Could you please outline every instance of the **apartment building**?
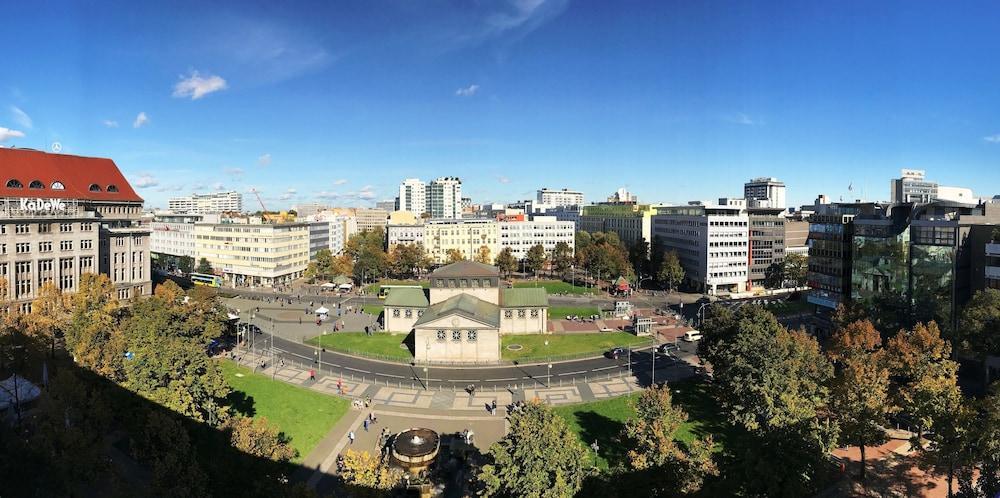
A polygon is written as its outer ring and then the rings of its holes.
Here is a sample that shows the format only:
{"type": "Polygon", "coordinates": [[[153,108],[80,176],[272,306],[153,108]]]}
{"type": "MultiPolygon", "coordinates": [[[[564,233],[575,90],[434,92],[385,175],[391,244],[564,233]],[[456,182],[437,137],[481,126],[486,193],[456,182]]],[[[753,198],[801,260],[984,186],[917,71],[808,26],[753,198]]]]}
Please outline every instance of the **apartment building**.
{"type": "MultiPolygon", "coordinates": [[[[656,215],[659,206],[628,203],[603,203],[583,207],[579,215],[578,229],[589,232],[615,232],[626,245],[631,244],[641,239],[648,242],[652,241],[651,232],[651,218],[656,215]]],[[[626,193],[622,195],[631,195],[626,193]]]]}
{"type": "Polygon", "coordinates": [[[786,245],[786,218],[782,215],[784,208],[765,208],[757,207],[747,209],[747,213],[749,225],[749,250],[750,254],[749,271],[749,283],[751,287],[761,288],[765,287],[765,279],[767,275],[767,270],[774,264],[782,264],[786,255],[785,249],[786,245]]]}
{"type": "Polygon", "coordinates": [[[659,207],[658,214],[652,216],[652,236],[668,251],[676,251],[685,272],[685,281],[690,286],[713,295],[746,291],[749,274],[749,218],[743,200],[725,200],[716,206],[693,204],[685,206],[659,207]]]}
{"type": "Polygon", "coordinates": [[[273,287],[287,284],[301,276],[309,261],[310,247],[309,225],[305,223],[264,223],[257,217],[218,223],[200,223],[195,225],[196,253],[198,257],[207,259],[218,274],[222,275],[228,284],[240,287],[273,287]]]}
{"type": "Polygon", "coordinates": [[[395,210],[400,211],[407,211],[419,216],[428,211],[427,185],[424,181],[415,178],[403,179],[399,187],[398,195],[395,210]]]}
{"type": "Polygon", "coordinates": [[[461,180],[457,177],[440,177],[430,182],[427,189],[427,209],[432,219],[458,219],[462,217],[462,185],[461,180]]]}
{"type": "Polygon", "coordinates": [[[235,191],[204,194],[194,194],[187,196],[168,199],[168,209],[175,213],[211,214],[214,213],[241,213],[243,208],[242,201],[242,195],[235,191]]]}
{"type": "Polygon", "coordinates": [[[0,148],[0,278],[6,282],[6,294],[3,298],[26,313],[42,287],[51,282],[67,293],[77,291],[82,273],[104,273],[111,278],[119,298],[126,299],[151,293],[149,229],[141,224],[143,200],[133,189],[111,159],[45,153],[28,149],[0,148]]]}
{"type": "Polygon", "coordinates": [[[499,221],[499,249],[510,248],[514,257],[519,260],[525,258],[531,247],[540,244],[550,255],[560,241],[566,243],[575,255],[575,222],[560,221],[551,216],[533,216],[530,220],[520,219],[514,219],[499,221]]]}
{"type": "Polygon", "coordinates": [[[428,256],[436,263],[443,263],[447,262],[449,250],[456,249],[465,259],[472,260],[478,255],[481,246],[487,246],[492,260],[499,252],[499,225],[495,220],[472,219],[450,219],[448,220],[429,220],[424,225],[423,243],[428,256]]]}
{"type": "Polygon", "coordinates": [[[568,206],[582,206],[584,203],[584,194],[579,191],[572,190],[565,188],[558,190],[546,188],[542,188],[537,191],[536,200],[539,204],[555,207],[568,206]]]}
{"type": "Polygon", "coordinates": [[[361,232],[374,230],[377,228],[385,229],[389,212],[382,209],[367,209],[359,208],[355,210],[355,218],[357,226],[357,231],[361,232]]]}
{"type": "Polygon", "coordinates": [[[181,257],[185,256],[196,258],[196,248],[194,230],[194,225],[201,222],[210,223],[217,223],[221,220],[218,214],[177,214],[166,212],[168,213],[155,213],[150,224],[151,231],[150,240],[150,250],[154,258],[165,256],[181,257]]]}

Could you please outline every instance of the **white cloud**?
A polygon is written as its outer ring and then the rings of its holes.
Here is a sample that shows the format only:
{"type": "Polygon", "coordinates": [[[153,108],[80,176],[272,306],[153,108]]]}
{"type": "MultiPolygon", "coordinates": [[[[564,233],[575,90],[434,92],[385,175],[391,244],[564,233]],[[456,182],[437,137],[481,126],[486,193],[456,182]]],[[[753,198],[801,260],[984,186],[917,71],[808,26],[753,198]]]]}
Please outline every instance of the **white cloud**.
{"type": "Polygon", "coordinates": [[[510,179],[508,177],[504,176],[498,176],[497,178],[499,183],[503,184],[507,184],[510,183],[510,179]]]}
{"type": "Polygon", "coordinates": [[[455,92],[455,96],[467,97],[475,95],[480,87],[476,84],[472,84],[467,87],[457,89],[455,92]]]}
{"type": "Polygon", "coordinates": [[[183,98],[190,97],[192,101],[199,99],[211,93],[222,90],[227,88],[227,82],[222,78],[216,75],[201,76],[198,71],[192,71],[186,79],[183,75],[180,76],[181,80],[175,85],[172,96],[176,98],[183,98]]]}
{"type": "Polygon", "coordinates": [[[29,130],[33,128],[33,122],[30,116],[17,106],[11,106],[10,109],[14,122],[21,127],[29,130]]]}
{"type": "Polygon", "coordinates": [[[348,183],[348,180],[346,179],[338,179],[334,181],[333,184],[338,186],[341,185],[348,183]]]}
{"type": "Polygon", "coordinates": [[[148,117],[145,112],[140,112],[136,117],[133,123],[133,128],[139,128],[149,123],[150,119],[148,117]]]}
{"type": "Polygon", "coordinates": [[[113,120],[103,120],[102,123],[105,126],[111,128],[116,128],[120,125],[117,121],[113,120]]]}
{"type": "Polygon", "coordinates": [[[146,188],[158,186],[159,184],[158,180],[149,173],[143,173],[137,178],[131,181],[131,183],[134,187],[141,188],[146,188]]]}
{"type": "Polygon", "coordinates": [[[272,160],[272,157],[270,153],[265,153],[258,158],[258,165],[263,167],[266,166],[270,165],[272,160]]]}
{"type": "Polygon", "coordinates": [[[0,127],[0,142],[3,142],[11,138],[20,138],[25,136],[23,132],[3,127],[0,127]]]}
{"type": "Polygon", "coordinates": [[[289,188],[278,199],[283,201],[292,199],[297,193],[297,190],[293,188],[289,188]]]}
{"type": "Polygon", "coordinates": [[[983,138],[983,139],[988,142],[993,143],[1000,143],[1000,133],[989,136],[983,138]]]}

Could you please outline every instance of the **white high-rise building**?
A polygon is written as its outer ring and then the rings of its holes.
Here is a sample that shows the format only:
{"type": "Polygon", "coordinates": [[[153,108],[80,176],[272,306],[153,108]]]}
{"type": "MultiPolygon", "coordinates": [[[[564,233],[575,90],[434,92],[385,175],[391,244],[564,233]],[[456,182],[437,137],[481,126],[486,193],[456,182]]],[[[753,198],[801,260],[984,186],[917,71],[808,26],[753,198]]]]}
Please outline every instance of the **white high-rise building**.
{"type": "Polygon", "coordinates": [[[222,192],[206,194],[193,194],[189,196],[168,199],[168,206],[169,210],[175,213],[208,214],[223,213],[228,212],[237,213],[242,212],[243,207],[242,202],[242,195],[234,190],[227,192],[222,192]]]}
{"type": "Polygon", "coordinates": [[[579,191],[570,190],[566,188],[560,190],[556,190],[547,188],[543,188],[537,191],[536,199],[538,203],[545,205],[554,207],[569,206],[582,206],[584,203],[584,194],[579,191]]]}
{"type": "Polygon", "coordinates": [[[787,207],[785,198],[786,188],[785,184],[776,178],[770,177],[759,177],[746,182],[744,186],[744,197],[748,203],[748,207],[757,208],[777,208],[784,209],[787,207]]]}
{"type": "Polygon", "coordinates": [[[459,219],[462,215],[462,201],[461,180],[457,177],[441,177],[430,182],[427,193],[428,205],[427,210],[433,219],[459,219]]]}
{"type": "Polygon", "coordinates": [[[397,211],[407,211],[413,213],[418,217],[428,210],[426,193],[427,187],[426,183],[420,179],[412,178],[403,180],[399,187],[398,202],[397,211]]]}

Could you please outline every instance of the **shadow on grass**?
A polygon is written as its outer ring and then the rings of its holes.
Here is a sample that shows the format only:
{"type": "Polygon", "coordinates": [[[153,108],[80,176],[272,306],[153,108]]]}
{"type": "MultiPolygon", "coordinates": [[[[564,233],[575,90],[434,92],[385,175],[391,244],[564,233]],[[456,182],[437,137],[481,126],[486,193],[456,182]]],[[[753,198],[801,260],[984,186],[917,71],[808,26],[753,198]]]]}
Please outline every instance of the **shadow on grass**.
{"type": "Polygon", "coordinates": [[[675,406],[681,407],[689,416],[688,421],[695,421],[699,423],[690,428],[690,433],[697,438],[712,436],[717,446],[725,447],[726,443],[733,438],[729,432],[733,430],[723,417],[712,395],[712,385],[706,380],[699,378],[693,378],[687,380],[668,384],[672,391],[672,400],[675,406]]]}
{"type": "Polygon", "coordinates": [[[619,464],[626,464],[626,452],[618,440],[625,425],[621,422],[593,412],[578,412],[576,416],[577,422],[581,428],[580,435],[584,442],[589,446],[596,441],[599,447],[597,454],[608,463],[608,467],[613,468],[619,464]]]}
{"type": "Polygon", "coordinates": [[[254,405],[254,398],[241,391],[237,391],[233,390],[226,398],[232,408],[239,414],[249,417],[253,417],[256,413],[254,405]]]}
{"type": "Polygon", "coordinates": [[[416,332],[412,331],[403,339],[402,344],[406,345],[411,355],[415,357],[416,350],[415,347],[415,333],[416,332]]]}

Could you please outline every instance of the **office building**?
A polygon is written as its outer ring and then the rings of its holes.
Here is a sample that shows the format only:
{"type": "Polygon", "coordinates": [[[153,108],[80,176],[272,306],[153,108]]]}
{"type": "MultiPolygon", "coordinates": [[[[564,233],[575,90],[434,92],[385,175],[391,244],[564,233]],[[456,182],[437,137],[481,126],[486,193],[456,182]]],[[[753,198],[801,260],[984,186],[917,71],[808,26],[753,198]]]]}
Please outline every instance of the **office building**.
{"type": "Polygon", "coordinates": [[[224,220],[220,223],[199,223],[195,225],[196,251],[197,258],[206,258],[217,274],[222,276],[227,284],[239,287],[266,287],[271,288],[289,284],[295,279],[301,277],[309,261],[310,249],[309,225],[305,223],[265,223],[259,218],[251,217],[237,220],[224,220]]]}
{"type": "Polygon", "coordinates": [[[310,261],[315,259],[318,252],[324,249],[332,251],[331,244],[331,222],[322,221],[307,222],[309,237],[309,253],[308,257],[310,261]]]}
{"type": "Polygon", "coordinates": [[[377,228],[385,229],[385,228],[390,211],[379,209],[367,209],[359,208],[354,211],[357,225],[357,230],[360,232],[375,230],[377,228]]]}
{"type": "Polygon", "coordinates": [[[571,190],[564,188],[560,190],[556,190],[547,188],[542,188],[537,191],[536,200],[539,204],[555,207],[572,206],[582,206],[584,203],[584,194],[579,191],[571,190]]]}
{"type": "Polygon", "coordinates": [[[786,254],[785,250],[786,226],[787,221],[783,215],[784,208],[773,208],[757,207],[747,209],[747,213],[749,225],[749,235],[748,239],[750,256],[749,271],[749,285],[754,288],[766,288],[765,280],[770,266],[783,264],[786,254]]]}
{"type": "Polygon", "coordinates": [[[419,218],[423,213],[428,212],[427,186],[425,182],[419,179],[413,178],[403,180],[399,187],[399,191],[396,203],[395,210],[400,211],[407,211],[416,214],[419,218]]]}
{"type": "Polygon", "coordinates": [[[557,220],[554,216],[533,216],[528,220],[522,215],[518,217],[511,217],[499,221],[499,251],[509,247],[514,257],[519,260],[524,259],[531,248],[540,244],[550,256],[559,242],[567,243],[571,253],[575,253],[575,223],[557,220]]]}
{"type": "Polygon", "coordinates": [[[622,187],[615,191],[612,195],[607,198],[607,203],[618,204],[636,204],[638,200],[636,195],[630,193],[626,188],[622,187]]]}
{"type": "Polygon", "coordinates": [[[427,210],[430,214],[430,217],[436,219],[457,219],[462,217],[462,185],[461,180],[457,177],[442,177],[431,181],[427,188],[427,210]]]}
{"type": "Polygon", "coordinates": [[[424,231],[423,224],[423,220],[409,211],[395,211],[389,215],[386,230],[386,250],[390,252],[395,245],[406,244],[422,244],[424,231]]]}
{"type": "Polygon", "coordinates": [[[758,177],[749,181],[744,184],[744,198],[746,199],[748,207],[755,208],[775,208],[784,210],[786,207],[786,187],[784,183],[773,177],[758,177]]]}
{"type": "Polygon", "coordinates": [[[301,203],[295,206],[296,216],[299,219],[306,219],[317,214],[327,209],[326,205],[320,203],[310,202],[305,203],[301,203]]]}
{"type": "Polygon", "coordinates": [[[995,232],[987,244],[985,250],[985,256],[986,258],[984,272],[984,288],[1000,289],[1000,233],[995,232]]]}
{"type": "Polygon", "coordinates": [[[488,249],[490,260],[494,260],[499,251],[499,233],[498,222],[494,220],[472,219],[443,219],[441,220],[428,220],[424,225],[423,243],[428,256],[436,263],[440,264],[448,261],[448,251],[455,249],[464,259],[473,260],[479,255],[480,248],[484,246],[488,249]]]}
{"type": "MultiPolygon", "coordinates": [[[[642,205],[633,203],[606,203],[583,206],[580,212],[577,229],[589,232],[615,232],[626,245],[630,245],[641,239],[650,243],[651,239],[651,218],[656,214],[659,206],[642,205]]],[[[555,212],[556,219],[561,218],[555,212]]]]}
{"type": "Polygon", "coordinates": [[[150,241],[150,250],[154,259],[162,259],[171,260],[172,266],[176,266],[177,258],[186,256],[192,258],[196,258],[195,246],[194,225],[201,222],[216,223],[220,222],[220,216],[216,214],[177,214],[168,212],[155,213],[150,225],[151,230],[150,241]]]}
{"type": "Polygon", "coordinates": [[[382,201],[377,201],[375,204],[375,208],[389,212],[396,210],[396,200],[384,200],[382,201]]]}
{"type": "Polygon", "coordinates": [[[928,203],[937,199],[938,193],[938,183],[926,180],[926,175],[924,170],[902,169],[900,178],[891,180],[890,191],[890,199],[892,204],[913,203],[928,203]]]}
{"type": "Polygon", "coordinates": [[[804,256],[808,256],[808,248],[809,222],[807,218],[803,217],[801,211],[794,215],[786,217],[784,221],[785,233],[785,255],[800,254],[804,256]]]}
{"type": "Polygon", "coordinates": [[[0,148],[0,278],[7,284],[5,300],[26,313],[43,286],[52,283],[65,292],[76,292],[83,273],[102,273],[109,276],[119,298],[126,299],[151,294],[149,227],[141,225],[143,200],[133,189],[112,160],[41,152],[27,149],[0,148]]]}
{"type": "Polygon", "coordinates": [[[168,207],[171,212],[178,213],[209,214],[216,213],[241,213],[243,208],[242,195],[235,191],[204,194],[193,194],[189,196],[173,198],[168,200],[168,207]]]}
{"type": "Polygon", "coordinates": [[[749,238],[748,233],[749,217],[742,199],[721,199],[720,205],[712,206],[693,203],[686,206],[659,207],[657,214],[652,216],[652,235],[665,251],[676,251],[685,272],[685,281],[691,287],[713,295],[746,291],[749,274],[749,238]]]}

